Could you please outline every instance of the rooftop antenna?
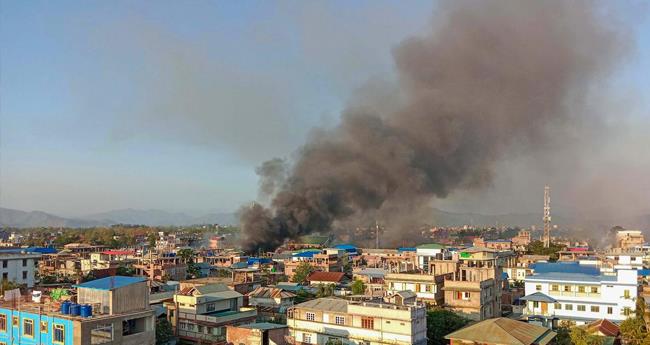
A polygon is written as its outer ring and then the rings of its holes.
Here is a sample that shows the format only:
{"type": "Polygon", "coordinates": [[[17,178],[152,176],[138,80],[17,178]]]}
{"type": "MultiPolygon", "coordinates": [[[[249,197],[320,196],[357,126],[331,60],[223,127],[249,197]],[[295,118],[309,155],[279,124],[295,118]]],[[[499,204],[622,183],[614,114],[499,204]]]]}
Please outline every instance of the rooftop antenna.
{"type": "Polygon", "coordinates": [[[380,228],[378,223],[377,220],[375,225],[376,229],[376,249],[379,249],[380,240],[379,238],[379,234],[380,228]]]}
{"type": "Polygon", "coordinates": [[[550,243],[551,235],[550,237],[551,225],[550,200],[550,188],[547,184],[544,189],[544,211],[543,213],[544,231],[543,239],[544,243],[544,247],[546,248],[550,247],[550,243]]]}

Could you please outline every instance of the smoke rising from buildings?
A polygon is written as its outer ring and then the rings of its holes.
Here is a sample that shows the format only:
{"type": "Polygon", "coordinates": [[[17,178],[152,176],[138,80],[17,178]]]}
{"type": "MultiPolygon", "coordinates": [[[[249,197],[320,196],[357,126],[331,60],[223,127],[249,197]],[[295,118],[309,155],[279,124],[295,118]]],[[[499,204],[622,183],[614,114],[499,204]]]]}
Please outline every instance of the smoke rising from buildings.
{"type": "MultiPolygon", "coordinates": [[[[613,69],[626,49],[625,34],[610,24],[596,3],[584,1],[454,1],[442,3],[433,20],[432,31],[423,37],[413,37],[402,42],[393,51],[398,87],[392,94],[373,95],[373,90],[387,90],[373,85],[364,88],[342,113],[340,122],[335,128],[315,130],[299,152],[280,188],[274,183],[261,182],[262,192],[274,192],[269,208],[256,204],[244,207],[241,214],[243,246],[246,250],[273,249],[288,239],[315,232],[328,232],[338,223],[380,219],[389,224],[387,238],[397,241],[404,238],[421,208],[433,198],[444,198],[454,191],[483,189],[491,184],[495,171],[495,164],[507,154],[523,155],[545,142],[562,138],[564,130],[581,121],[587,96],[613,69]]],[[[277,170],[259,168],[264,181],[277,181],[277,170]]]]}

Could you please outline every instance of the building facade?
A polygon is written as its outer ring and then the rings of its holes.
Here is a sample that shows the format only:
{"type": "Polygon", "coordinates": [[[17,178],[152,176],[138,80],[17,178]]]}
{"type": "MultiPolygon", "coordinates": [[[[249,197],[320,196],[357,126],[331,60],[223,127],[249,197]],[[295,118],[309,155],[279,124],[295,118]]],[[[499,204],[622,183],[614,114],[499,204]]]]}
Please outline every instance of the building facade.
{"type": "Polygon", "coordinates": [[[344,344],[384,345],[382,344],[403,345],[409,344],[422,345],[427,344],[426,329],[426,308],[422,305],[399,305],[384,303],[355,302],[336,298],[321,298],[299,304],[289,309],[287,316],[287,323],[292,344],[325,344],[329,341],[339,341],[344,344]]]}

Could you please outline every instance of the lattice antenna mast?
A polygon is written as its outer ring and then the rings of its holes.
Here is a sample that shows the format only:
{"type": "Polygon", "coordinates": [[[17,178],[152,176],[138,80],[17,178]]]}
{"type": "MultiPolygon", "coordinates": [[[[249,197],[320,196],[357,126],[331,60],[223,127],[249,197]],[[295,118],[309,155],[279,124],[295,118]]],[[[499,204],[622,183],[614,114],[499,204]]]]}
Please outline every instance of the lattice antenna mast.
{"type": "Polygon", "coordinates": [[[550,200],[550,188],[547,184],[544,189],[544,211],[543,215],[544,229],[544,234],[543,238],[544,242],[544,247],[548,248],[550,246],[551,234],[550,236],[551,226],[550,200]]]}

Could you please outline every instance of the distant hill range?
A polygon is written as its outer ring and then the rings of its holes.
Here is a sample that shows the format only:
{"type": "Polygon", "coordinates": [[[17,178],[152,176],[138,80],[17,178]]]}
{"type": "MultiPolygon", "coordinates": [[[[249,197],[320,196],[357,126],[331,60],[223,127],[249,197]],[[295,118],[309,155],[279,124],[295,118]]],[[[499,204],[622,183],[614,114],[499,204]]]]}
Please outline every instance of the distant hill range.
{"type": "MultiPolygon", "coordinates": [[[[28,212],[14,209],[0,208],[0,226],[21,228],[32,227],[82,227],[105,226],[116,224],[137,224],[153,226],[177,226],[201,224],[238,224],[238,219],[236,213],[222,212],[213,212],[198,216],[182,212],[172,212],[154,209],[145,210],[133,209],[122,209],[73,218],[67,218],[39,211],[32,211],[28,212]]],[[[440,226],[460,226],[464,225],[487,226],[504,225],[526,227],[534,225],[541,229],[542,223],[542,213],[520,213],[496,215],[488,215],[472,213],[454,213],[432,208],[430,219],[424,221],[430,224],[440,226]]],[[[586,229],[595,227],[608,229],[615,225],[621,225],[627,228],[650,229],[650,213],[623,219],[587,219],[579,217],[568,217],[560,215],[553,215],[553,223],[565,227],[577,227],[586,229]]]]}
{"type": "Polygon", "coordinates": [[[19,210],[4,208],[0,208],[0,226],[5,227],[27,228],[30,227],[75,227],[80,228],[84,227],[105,226],[117,224],[137,224],[153,226],[164,226],[166,225],[175,226],[199,224],[234,224],[238,223],[237,216],[233,213],[221,213],[217,212],[198,216],[192,216],[179,212],[171,212],[160,210],[144,210],[128,209],[116,210],[74,218],[68,218],[55,215],[40,211],[32,211],[28,212],[19,210]]]}

